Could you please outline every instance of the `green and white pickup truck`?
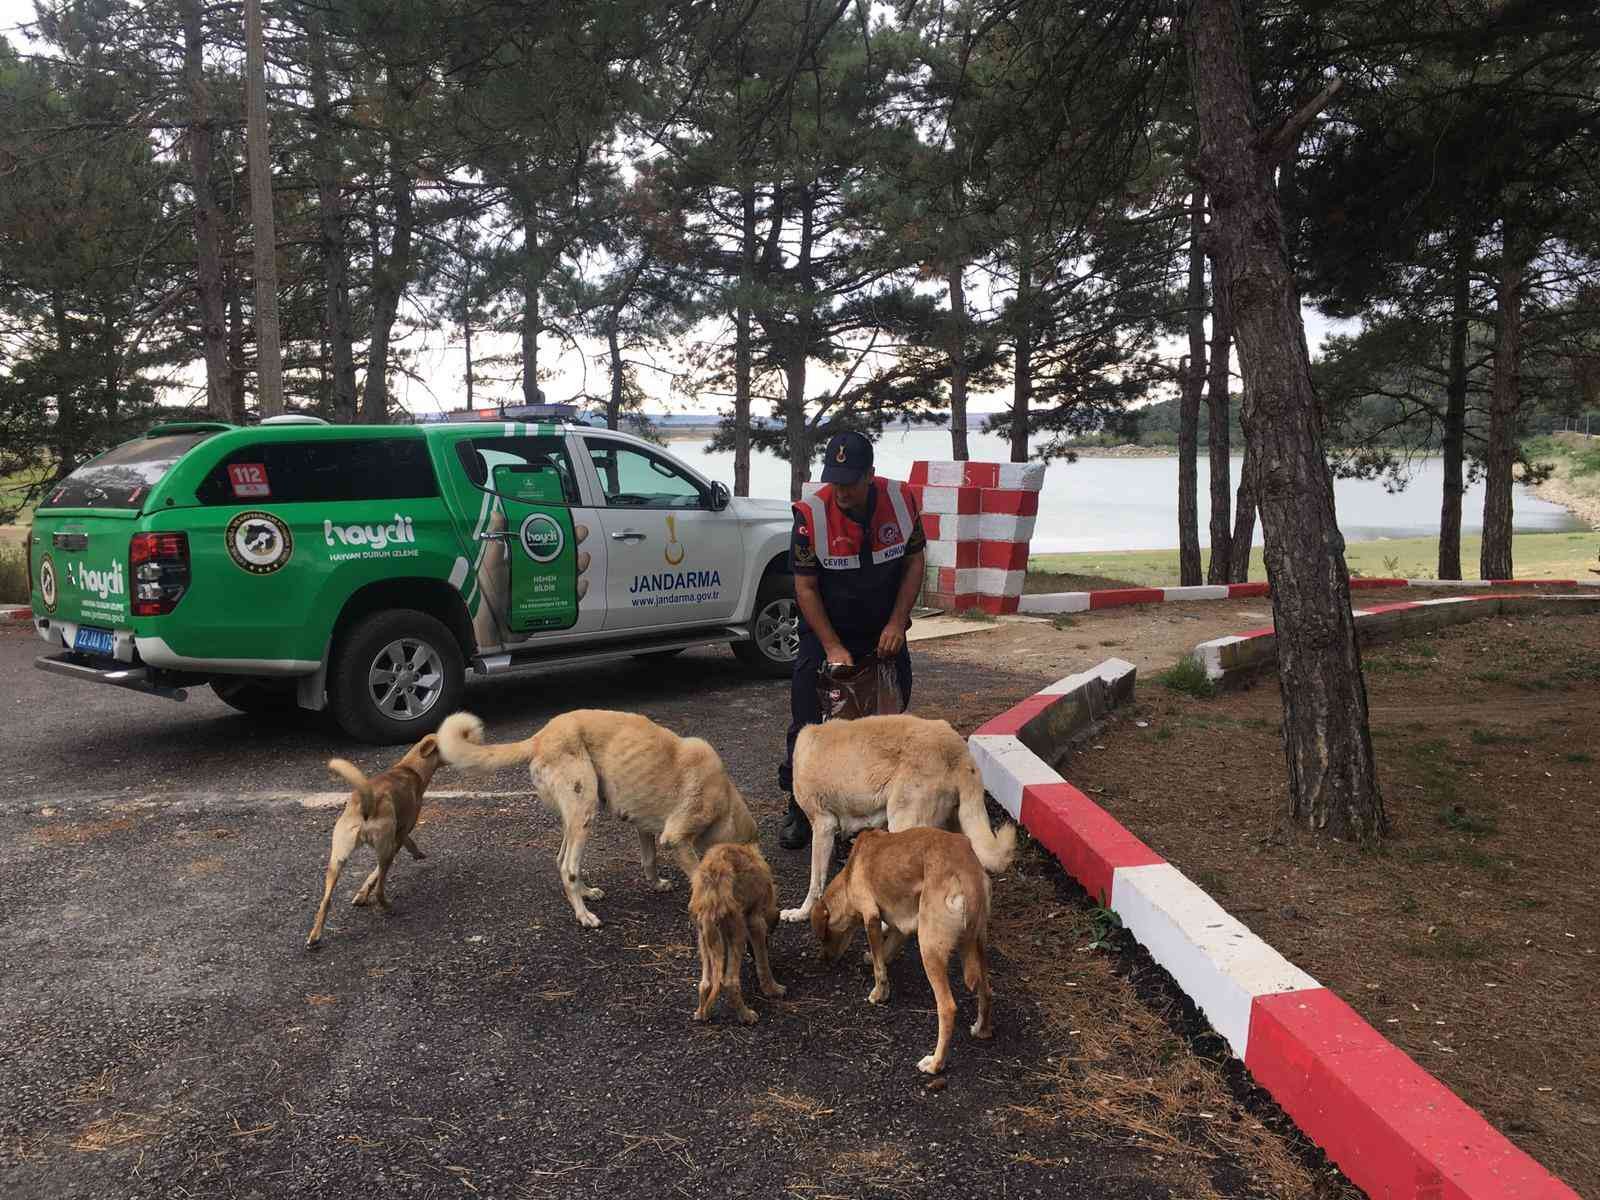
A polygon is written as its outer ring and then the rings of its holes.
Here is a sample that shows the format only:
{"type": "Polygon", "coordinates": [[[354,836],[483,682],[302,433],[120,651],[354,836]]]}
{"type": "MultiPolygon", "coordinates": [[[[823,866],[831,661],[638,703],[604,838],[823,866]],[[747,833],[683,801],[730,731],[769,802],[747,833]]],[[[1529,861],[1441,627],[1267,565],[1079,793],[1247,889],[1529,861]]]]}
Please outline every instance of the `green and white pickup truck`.
{"type": "Polygon", "coordinates": [[[47,671],[175,699],[200,683],[243,712],[329,708],[350,736],[380,744],[414,741],[460,704],[468,669],[481,676],[608,658],[665,656],[691,646],[727,642],[743,662],[765,675],[787,675],[798,646],[797,614],[787,562],[792,512],[784,500],[739,499],[657,447],[625,434],[585,427],[492,421],[414,426],[333,426],[308,417],[285,417],[248,427],[206,422],[163,424],[79,467],[38,506],[29,544],[34,627],[55,652],[36,660],[47,671]]]}

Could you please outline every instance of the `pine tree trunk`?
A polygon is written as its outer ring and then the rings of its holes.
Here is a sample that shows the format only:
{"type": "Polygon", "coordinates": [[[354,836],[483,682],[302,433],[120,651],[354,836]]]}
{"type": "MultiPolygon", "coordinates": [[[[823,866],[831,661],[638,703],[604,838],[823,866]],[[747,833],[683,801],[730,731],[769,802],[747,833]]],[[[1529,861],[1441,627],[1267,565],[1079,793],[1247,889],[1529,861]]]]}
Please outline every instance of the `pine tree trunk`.
{"type": "MultiPolygon", "coordinates": [[[[411,247],[414,222],[414,179],[411,168],[404,160],[403,149],[396,135],[391,134],[388,145],[388,164],[389,205],[393,224],[389,252],[374,255],[371,335],[369,341],[367,377],[362,399],[362,416],[365,423],[382,424],[388,421],[388,389],[389,343],[400,300],[411,273],[411,247]]],[[[390,113],[397,115],[403,101],[395,68],[390,65],[385,69],[390,113]]]]}
{"type": "Polygon", "coordinates": [[[255,272],[257,363],[257,404],[262,417],[281,414],[284,408],[277,286],[276,247],[269,132],[264,83],[264,41],[259,0],[244,0],[244,20],[246,32],[246,133],[255,272]]]}
{"type": "Polygon", "coordinates": [[[189,125],[187,131],[191,185],[194,195],[194,224],[196,252],[198,314],[206,369],[207,413],[215,419],[229,420],[230,377],[226,342],[227,334],[221,246],[222,217],[212,187],[213,132],[210,93],[204,70],[205,35],[201,0],[186,0],[184,5],[185,51],[184,74],[190,101],[189,125]]]}
{"type": "Polygon", "coordinates": [[[610,375],[610,392],[606,415],[607,427],[612,430],[619,429],[624,396],[623,364],[617,329],[617,315],[614,310],[608,317],[606,330],[610,375]]]}
{"type": "Polygon", "coordinates": [[[1513,578],[1512,532],[1513,520],[1512,484],[1517,447],[1516,418],[1520,404],[1521,314],[1528,254],[1523,250],[1514,223],[1507,217],[1503,222],[1502,260],[1497,285],[1497,326],[1488,443],[1485,466],[1485,489],[1479,578],[1508,580],[1513,578]]]}
{"type": "Polygon", "coordinates": [[[787,348],[785,363],[786,384],[785,401],[785,417],[791,476],[791,500],[798,500],[802,493],[802,485],[809,477],[813,446],[805,409],[808,353],[811,344],[813,291],[811,267],[815,233],[814,224],[815,202],[810,186],[800,188],[801,224],[795,273],[799,288],[793,326],[793,340],[787,348]]]}
{"type": "Polygon", "coordinates": [[[964,289],[964,272],[966,264],[958,259],[949,264],[948,281],[950,304],[951,417],[952,458],[956,461],[969,460],[967,406],[967,386],[968,374],[965,350],[967,314],[964,289]]]}
{"type": "Polygon", "coordinates": [[[1189,355],[1182,371],[1178,442],[1178,517],[1180,585],[1195,586],[1203,582],[1198,532],[1197,452],[1199,411],[1206,374],[1204,218],[1204,192],[1198,188],[1192,193],[1187,301],[1188,311],[1189,355]]]}
{"type": "Polygon", "coordinates": [[[463,234],[462,251],[465,262],[465,276],[462,288],[462,310],[461,321],[463,332],[465,366],[464,379],[466,408],[470,411],[475,407],[474,396],[475,385],[474,376],[474,362],[472,340],[473,331],[472,280],[472,264],[468,242],[463,234]]]}
{"type": "Polygon", "coordinates": [[[1256,520],[1256,505],[1252,469],[1252,458],[1247,437],[1241,464],[1240,477],[1234,508],[1234,523],[1230,541],[1231,553],[1228,582],[1248,583],[1256,520]]]}
{"type": "Polygon", "coordinates": [[[335,135],[323,31],[319,18],[307,15],[307,27],[311,72],[313,144],[318,206],[318,248],[323,268],[324,322],[328,342],[332,410],[335,423],[350,424],[357,420],[357,389],[354,358],[354,323],[349,294],[349,268],[340,162],[335,135]]]}
{"type": "Polygon", "coordinates": [[[1453,290],[1449,374],[1441,439],[1443,484],[1441,508],[1438,571],[1439,579],[1462,579],[1461,530],[1462,505],[1465,488],[1463,468],[1468,374],[1466,361],[1470,321],[1470,275],[1472,240],[1463,234],[1459,237],[1453,267],[1453,290]]]}
{"type": "Polygon", "coordinates": [[[1010,436],[1010,461],[1018,463],[1028,460],[1028,438],[1032,385],[1032,364],[1033,332],[1031,316],[1032,282],[1032,249],[1025,237],[1019,251],[1017,296],[1014,305],[1016,317],[1013,391],[1010,436]]]}
{"type": "Polygon", "coordinates": [[[752,352],[751,331],[756,256],[758,244],[756,189],[754,180],[746,176],[741,185],[741,256],[739,290],[736,307],[735,344],[735,388],[733,422],[733,491],[735,496],[748,496],[750,487],[752,352]]]}
{"type": "Polygon", "coordinates": [[[1232,339],[1232,321],[1226,292],[1212,262],[1212,323],[1209,354],[1207,393],[1210,512],[1210,552],[1207,574],[1208,584],[1223,584],[1229,581],[1232,564],[1231,502],[1232,498],[1230,428],[1230,351],[1232,339]]]}
{"type": "Polygon", "coordinates": [[[247,414],[246,390],[247,366],[245,351],[245,332],[242,305],[242,287],[235,270],[229,269],[225,274],[227,285],[229,327],[227,343],[230,372],[229,393],[229,419],[236,424],[244,424],[247,414]]]}
{"type": "Polygon", "coordinates": [[[524,303],[521,325],[522,379],[523,403],[531,405],[540,401],[538,385],[538,337],[542,324],[541,301],[544,272],[540,256],[539,231],[530,204],[524,215],[523,283],[524,303]]]}
{"type": "Polygon", "coordinates": [[[1368,724],[1367,702],[1349,595],[1349,579],[1334,511],[1332,482],[1323,444],[1322,417],[1314,396],[1299,299],[1286,255],[1282,216],[1271,180],[1275,161],[1335,92],[1326,92],[1279,130],[1265,137],[1256,122],[1246,69],[1238,0],[1191,0],[1186,31],[1203,141],[1198,169],[1209,185],[1216,213],[1214,235],[1221,276],[1232,304],[1242,373],[1247,381],[1242,422],[1255,459],[1253,481],[1266,537],[1266,558],[1273,603],[1291,812],[1297,822],[1344,840],[1364,841],[1386,832],[1388,823],[1376,775],[1368,724]]]}

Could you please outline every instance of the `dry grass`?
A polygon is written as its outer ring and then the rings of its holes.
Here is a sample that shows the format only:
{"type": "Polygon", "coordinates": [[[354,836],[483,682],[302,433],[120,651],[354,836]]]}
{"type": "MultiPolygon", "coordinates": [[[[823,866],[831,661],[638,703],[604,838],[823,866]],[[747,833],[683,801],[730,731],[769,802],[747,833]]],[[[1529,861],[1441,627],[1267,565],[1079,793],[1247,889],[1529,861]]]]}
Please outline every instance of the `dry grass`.
{"type": "Polygon", "coordinates": [[[834,1109],[813,1098],[799,1093],[787,1094],[770,1089],[752,1111],[752,1121],[764,1127],[779,1127],[788,1125],[797,1119],[816,1121],[834,1114],[834,1109]]]}
{"type": "Polygon", "coordinates": [[[1052,876],[1056,869],[1036,843],[1024,838],[1024,849],[1004,888],[999,888],[991,926],[994,947],[1016,966],[1018,982],[1037,1003],[1046,1022],[1042,1040],[1052,1048],[1046,1067],[1055,1080],[1044,1107],[1009,1107],[994,1117],[1007,1131],[1068,1120],[1085,1129],[1105,1129],[1112,1144],[1153,1150],[1169,1173],[1176,1193],[1199,1200],[1224,1200],[1212,1177],[1219,1160],[1230,1160],[1249,1176],[1251,1196],[1326,1197],[1360,1195],[1331,1172],[1317,1173],[1307,1166],[1300,1149],[1237,1103],[1218,1066],[1197,1055],[1169,1025],[1168,1016],[1140,997],[1132,983],[1116,973],[1111,955],[1086,949],[1095,936],[1089,904],[1074,907],[1059,900],[1052,876]]]}

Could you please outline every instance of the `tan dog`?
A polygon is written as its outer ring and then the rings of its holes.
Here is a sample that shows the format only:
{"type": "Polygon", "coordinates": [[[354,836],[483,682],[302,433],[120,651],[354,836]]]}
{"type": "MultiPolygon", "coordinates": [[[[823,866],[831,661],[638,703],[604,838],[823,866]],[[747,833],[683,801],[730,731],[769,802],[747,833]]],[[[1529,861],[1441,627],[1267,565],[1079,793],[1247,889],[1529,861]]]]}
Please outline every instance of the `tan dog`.
{"type": "Polygon", "coordinates": [[[313,949],[320,941],[333,890],[348,858],[359,844],[371,846],[379,862],[355,896],[352,904],[364,907],[374,896],[385,911],[390,907],[385,890],[386,876],[402,844],[417,860],[425,857],[411,837],[421,810],[424,794],[441,762],[436,736],[429,734],[416,743],[394,767],[369,779],[346,759],[329,759],[328,767],[351,783],[352,792],[334,828],[324,890],[306,946],[313,949]]]}
{"type": "Polygon", "coordinates": [[[991,1037],[991,997],[986,950],[990,900],[989,878],[965,835],[929,828],[915,828],[896,833],[868,829],[859,834],[844,868],[835,876],[810,915],[825,961],[837,960],[859,925],[866,929],[874,975],[874,987],[868,998],[872,1004],[888,1003],[890,988],[887,967],[910,935],[917,935],[924,969],[937,1001],[938,1039],[935,1051],[918,1062],[918,1070],[937,1075],[944,1067],[955,1023],[956,1005],[948,977],[948,958],[957,948],[962,952],[965,986],[977,994],[978,1014],[970,1033],[981,1040],[991,1037]]]}
{"type": "Polygon", "coordinates": [[[689,911],[696,924],[702,973],[698,987],[699,1003],[694,1015],[696,1021],[706,1021],[721,992],[726,989],[739,1019],[746,1024],[756,1023],[757,1015],[744,1001],[740,979],[745,943],[749,941],[762,995],[780,999],[787,990],[774,979],[768,954],[767,937],[779,925],[776,890],[770,869],[757,845],[724,844],[713,847],[701,861],[692,878],[689,911]]]}
{"type": "Polygon", "coordinates": [[[584,902],[604,897],[601,889],[588,886],[582,875],[582,854],[597,816],[606,808],[637,828],[646,882],[657,891],[667,891],[672,884],[657,875],[657,848],[674,856],[686,875],[692,876],[702,853],[718,843],[756,843],[759,834],[744,799],[727,775],[717,752],[701,738],[682,738],[641,715],[601,710],[577,710],[555,717],[530,738],[512,744],[482,745],[482,721],[468,712],[449,715],[439,729],[440,752],[446,762],[484,769],[527,763],[538,797],[562,816],[563,838],[556,862],[563,888],[579,924],[593,928],[602,924],[584,902]]]}
{"type": "Polygon", "coordinates": [[[793,763],[794,799],[813,824],[810,884],[801,906],[782,912],[784,921],[804,921],[821,895],[836,834],[886,826],[890,833],[915,827],[958,828],[969,838],[980,862],[993,874],[1007,869],[1015,849],[1016,827],[1008,823],[994,834],[989,827],[981,778],[965,742],[947,722],[906,715],[889,715],[828,722],[803,728],[797,739],[793,763]]]}

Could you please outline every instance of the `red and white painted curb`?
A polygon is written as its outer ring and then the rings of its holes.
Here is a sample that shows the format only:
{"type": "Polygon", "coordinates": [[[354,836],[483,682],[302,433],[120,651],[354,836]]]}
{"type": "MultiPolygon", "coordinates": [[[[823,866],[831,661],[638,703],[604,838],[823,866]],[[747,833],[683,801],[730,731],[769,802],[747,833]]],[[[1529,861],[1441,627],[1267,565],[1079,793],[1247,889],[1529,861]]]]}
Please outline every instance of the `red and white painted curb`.
{"type": "MultiPolygon", "coordinates": [[[[1043,615],[1079,612],[1131,605],[1177,601],[1216,600],[1269,596],[1271,590],[1265,581],[1238,584],[1111,589],[1076,592],[1043,593],[1023,596],[1018,611],[1027,614],[1043,615]]],[[[1390,588],[1478,589],[1538,587],[1600,587],[1600,584],[1568,579],[1478,580],[1454,580],[1351,577],[1351,590],[1390,588]]]]}
{"type": "MultiPolygon", "coordinates": [[[[1551,612],[1591,612],[1600,610],[1600,594],[1530,595],[1524,593],[1479,595],[1379,605],[1353,611],[1358,633],[1365,643],[1387,630],[1410,633],[1421,632],[1504,612],[1534,611],[1551,612]]],[[[1209,679],[1220,682],[1242,676],[1276,659],[1276,629],[1270,626],[1208,640],[1197,645],[1192,655],[1202,664],[1209,679]]]]}
{"type": "Polygon", "coordinates": [[[1132,688],[1134,666],[1115,658],[1088,672],[1063,679],[978,728],[968,742],[987,789],[1091,894],[1112,910],[1198,1007],[1262,1087],[1351,1180],[1374,1198],[1434,1200],[1578,1200],[1576,1193],[1492,1127],[1486,1120],[1313,978],[1289,962],[1169,863],[1061,776],[1024,742],[1037,741],[1053,707],[1064,702],[1089,710],[1107,686],[1132,688]]]}
{"type": "Polygon", "coordinates": [[[24,622],[31,621],[32,617],[31,607],[5,607],[0,609],[0,621],[9,622],[24,622]]]}

